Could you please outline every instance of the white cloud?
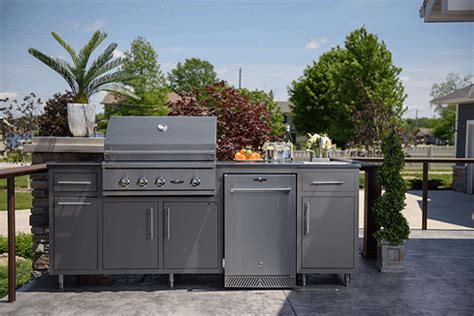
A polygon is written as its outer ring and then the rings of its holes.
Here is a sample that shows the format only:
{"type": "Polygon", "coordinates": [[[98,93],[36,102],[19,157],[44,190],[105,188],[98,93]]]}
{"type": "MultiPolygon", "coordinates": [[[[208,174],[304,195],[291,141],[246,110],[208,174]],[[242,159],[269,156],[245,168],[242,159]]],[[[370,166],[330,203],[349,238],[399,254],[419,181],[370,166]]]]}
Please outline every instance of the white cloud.
{"type": "Polygon", "coordinates": [[[219,68],[221,69],[217,69],[216,72],[218,74],[223,74],[228,72],[228,69],[224,68],[219,68]]]}
{"type": "Polygon", "coordinates": [[[410,77],[406,76],[399,76],[400,79],[405,82],[410,81],[410,77]]]}
{"type": "Polygon", "coordinates": [[[0,92],[0,99],[4,99],[6,98],[13,99],[17,97],[18,95],[17,93],[13,92],[0,92]]]}
{"type": "Polygon", "coordinates": [[[106,24],[104,20],[98,20],[94,22],[90,24],[89,24],[84,27],[85,31],[92,32],[94,32],[98,30],[101,30],[105,25],[106,24]]]}
{"type": "Polygon", "coordinates": [[[121,51],[117,49],[116,48],[113,52],[113,58],[123,58],[125,56],[124,52],[121,51]]]}
{"type": "Polygon", "coordinates": [[[306,43],[304,48],[308,50],[312,50],[320,48],[320,47],[328,42],[327,38],[316,38],[310,40],[306,43]]]}

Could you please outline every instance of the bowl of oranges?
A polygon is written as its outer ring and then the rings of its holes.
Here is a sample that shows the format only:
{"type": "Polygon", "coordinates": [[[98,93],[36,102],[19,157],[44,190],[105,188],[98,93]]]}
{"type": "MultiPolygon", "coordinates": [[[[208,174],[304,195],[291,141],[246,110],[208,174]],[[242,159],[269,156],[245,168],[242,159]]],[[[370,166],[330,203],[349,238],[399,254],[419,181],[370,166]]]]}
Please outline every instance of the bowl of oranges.
{"type": "Polygon", "coordinates": [[[261,155],[259,153],[248,148],[249,149],[242,149],[239,151],[235,153],[234,158],[235,161],[247,161],[245,162],[254,161],[262,161],[261,155]]]}

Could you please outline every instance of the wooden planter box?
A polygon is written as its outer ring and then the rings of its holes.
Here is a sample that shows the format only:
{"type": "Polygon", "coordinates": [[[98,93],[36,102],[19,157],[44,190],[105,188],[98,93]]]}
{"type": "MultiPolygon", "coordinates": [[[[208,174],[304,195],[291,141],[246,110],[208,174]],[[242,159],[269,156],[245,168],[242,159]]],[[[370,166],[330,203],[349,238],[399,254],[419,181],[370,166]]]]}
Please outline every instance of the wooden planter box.
{"type": "Polygon", "coordinates": [[[396,245],[386,241],[377,241],[377,267],[381,272],[396,273],[404,272],[406,271],[404,266],[405,252],[404,244],[396,245]]]}

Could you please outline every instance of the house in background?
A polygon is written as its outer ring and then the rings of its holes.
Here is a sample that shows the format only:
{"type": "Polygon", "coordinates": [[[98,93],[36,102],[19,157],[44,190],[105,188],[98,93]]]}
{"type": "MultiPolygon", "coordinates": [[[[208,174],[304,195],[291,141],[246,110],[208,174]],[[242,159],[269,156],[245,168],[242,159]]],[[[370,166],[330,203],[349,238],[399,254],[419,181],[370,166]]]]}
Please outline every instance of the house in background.
{"type": "MultiPolygon", "coordinates": [[[[474,158],[474,83],[450,94],[434,99],[431,102],[438,105],[456,104],[455,144],[457,158],[474,158]]],[[[453,168],[453,189],[456,191],[465,192],[473,194],[474,192],[474,164],[462,164],[458,163],[453,168]]]]}
{"type": "Polygon", "coordinates": [[[444,140],[440,139],[435,136],[434,135],[434,130],[430,128],[419,128],[414,135],[414,139],[415,145],[439,145],[441,146],[448,145],[451,143],[444,140]]]}
{"type": "Polygon", "coordinates": [[[291,103],[288,101],[277,101],[277,103],[281,110],[283,114],[285,123],[290,125],[290,131],[292,138],[292,140],[297,144],[300,140],[297,134],[297,131],[292,119],[291,106],[290,108],[291,103]]]}
{"type": "Polygon", "coordinates": [[[424,0],[422,5],[419,11],[420,17],[424,19],[424,22],[467,22],[474,21],[474,0],[424,0]]]}

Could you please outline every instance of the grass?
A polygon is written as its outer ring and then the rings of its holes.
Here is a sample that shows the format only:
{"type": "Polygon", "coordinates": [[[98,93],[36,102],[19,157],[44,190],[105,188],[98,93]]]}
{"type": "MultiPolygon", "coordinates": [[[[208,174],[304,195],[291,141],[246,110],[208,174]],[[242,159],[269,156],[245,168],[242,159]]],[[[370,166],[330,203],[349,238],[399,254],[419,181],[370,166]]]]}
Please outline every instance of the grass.
{"type": "MultiPolygon", "coordinates": [[[[22,259],[17,261],[16,268],[17,274],[16,278],[17,288],[21,287],[23,285],[29,282],[31,278],[32,265],[32,261],[29,259],[22,259]]],[[[3,264],[0,268],[0,297],[4,297],[8,292],[8,266],[3,264]]]]}
{"type": "MultiPolygon", "coordinates": [[[[27,188],[28,186],[28,176],[21,176],[15,178],[15,187],[18,188],[27,188]]],[[[0,179],[0,189],[6,189],[7,185],[7,180],[5,179],[0,179]]]]}
{"type": "MultiPolygon", "coordinates": [[[[429,187],[430,190],[441,189],[452,189],[452,173],[441,174],[437,174],[431,173],[432,169],[428,175],[429,187]]],[[[401,172],[404,179],[408,189],[413,189],[417,190],[421,189],[421,184],[423,177],[421,170],[405,170],[401,172]]],[[[365,175],[361,171],[359,178],[359,188],[364,188],[365,175]]]]}
{"type": "MultiPolygon", "coordinates": [[[[33,245],[32,234],[20,233],[16,237],[16,250],[17,256],[21,257],[22,259],[17,260],[16,271],[17,269],[17,287],[20,287],[24,284],[30,281],[32,268],[32,262],[33,252],[32,247],[33,245]]],[[[8,270],[6,258],[4,258],[2,264],[0,267],[0,298],[6,296],[8,289],[8,270]]],[[[0,253],[8,253],[8,241],[6,237],[0,235],[0,253]]]]}
{"type": "MultiPolygon", "coordinates": [[[[20,209],[30,209],[32,206],[32,197],[31,192],[16,192],[15,195],[15,209],[19,210],[20,209]]],[[[1,191],[0,192],[0,210],[4,212],[7,208],[7,194],[5,190],[1,191]]]]}

